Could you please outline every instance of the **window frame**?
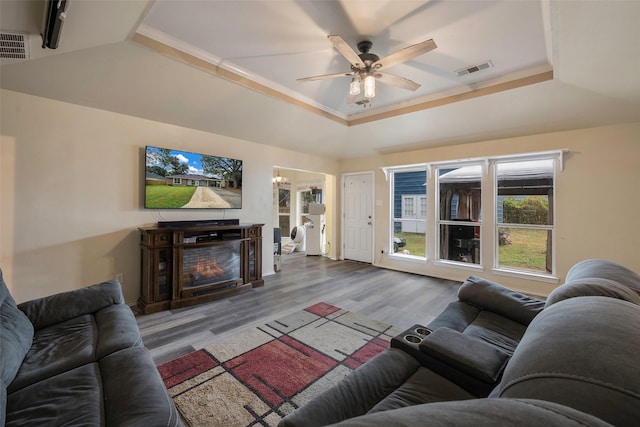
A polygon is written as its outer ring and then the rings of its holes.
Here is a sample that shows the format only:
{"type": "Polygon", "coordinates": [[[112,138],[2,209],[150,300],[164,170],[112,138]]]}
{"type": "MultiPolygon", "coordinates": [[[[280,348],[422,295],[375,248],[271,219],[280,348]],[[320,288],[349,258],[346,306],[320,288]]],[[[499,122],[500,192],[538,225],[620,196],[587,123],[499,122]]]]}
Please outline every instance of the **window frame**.
{"type": "Polygon", "coordinates": [[[492,166],[493,180],[492,184],[493,190],[493,218],[494,222],[493,235],[493,265],[492,270],[493,274],[520,277],[524,276],[553,283],[557,281],[556,244],[557,235],[556,226],[556,205],[557,190],[558,165],[560,162],[560,171],[562,164],[562,154],[554,153],[537,154],[521,156],[504,156],[491,162],[492,166]],[[549,205],[552,209],[551,223],[546,225],[532,224],[509,223],[499,222],[498,202],[499,198],[498,165],[508,163],[529,162],[527,161],[550,160],[552,164],[552,190],[549,205]],[[500,236],[498,231],[502,228],[513,228],[535,230],[544,230],[551,233],[551,240],[547,250],[551,249],[551,256],[545,253],[547,258],[551,263],[551,271],[538,271],[500,265],[499,251],[500,247],[500,236]]]}
{"type": "MultiPolygon", "coordinates": [[[[394,190],[393,173],[414,170],[427,170],[427,204],[428,220],[425,226],[425,258],[418,258],[421,262],[425,260],[436,266],[460,270],[483,271],[490,269],[492,274],[557,284],[559,280],[557,276],[556,244],[558,231],[556,219],[557,215],[558,181],[564,168],[564,156],[568,149],[553,150],[514,154],[460,159],[381,167],[389,186],[390,202],[389,227],[389,245],[393,242],[394,223],[398,220],[394,216],[394,190]],[[499,244],[497,217],[497,194],[496,173],[495,162],[514,162],[541,159],[554,159],[553,196],[553,227],[551,245],[551,274],[536,274],[529,271],[509,269],[497,267],[499,244]],[[440,207],[439,186],[435,170],[445,166],[456,168],[473,163],[482,163],[481,198],[480,218],[482,227],[479,234],[482,240],[480,247],[480,265],[439,259],[440,251],[439,225],[440,207]],[[433,258],[430,262],[429,257],[433,258]]],[[[389,258],[400,261],[416,261],[407,256],[397,256],[389,251],[385,251],[389,258]]]]}
{"type": "MultiPolygon", "coordinates": [[[[483,270],[482,263],[484,257],[482,251],[483,209],[486,204],[486,198],[484,189],[485,183],[485,176],[487,173],[487,163],[482,159],[475,160],[448,162],[440,162],[434,165],[433,171],[436,197],[435,202],[435,242],[436,246],[435,251],[434,262],[440,265],[450,265],[473,270],[483,270]],[[472,219],[462,220],[457,217],[448,219],[441,219],[441,177],[440,170],[445,169],[450,169],[455,170],[471,166],[479,166],[480,170],[479,178],[480,192],[478,219],[475,221],[472,219]],[[477,236],[478,241],[470,251],[473,251],[473,261],[478,257],[478,262],[468,262],[442,258],[442,226],[449,226],[476,227],[479,229],[477,236]]],[[[452,196],[452,200],[458,196],[457,193],[452,196]]],[[[473,241],[476,239],[475,229],[473,241]]]]}
{"type": "Polygon", "coordinates": [[[278,222],[277,226],[281,229],[281,234],[282,238],[289,239],[292,227],[291,222],[291,194],[292,192],[290,184],[276,183],[276,192],[277,206],[276,206],[278,217],[278,222]],[[289,204],[284,208],[288,208],[286,212],[281,212],[280,199],[280,191],[287,191],[289,194],[288,198],[289,204]],[[281,218],[287,217],[288,226],[288,230],[283,230],[281,220],[281,219],[281,218]]]}
{"type": "Polygon", "coordinates": [[[401,166],[384,169],[390,185],[390,216],[391,220],[388,228],[389,234],[389,248],[387,253],[390,258],[411,261],[426,262],[428,258],[428,243],[427,239],[428,221],[428,204],[427,185],[429,178],[429,171],[426,164],[418,165],[401,166]],[[423,228],[425,232],[419,233],[424,235],[424,256],[420,255],[412,255],[394,251],[395,225],[398,221],[399,223],[408,222],[412,222],[416,223],[416,229],[423,228]],[[400,201],[400,217],[395,217],[395,174],[404,172],[424,172],[425,182],[422,186],[424,187],[424,194],[417,193],[401,194],[400,201]],[[404,217],[405,207],[405,198],[412,200],[413,210],[416,214],[413,218],[404,217]],[[427,207],[424,217],[420,216],[422,198],[426,199],[427,207]],[[421,228],[420,224],[424,224],[421,228]]]}

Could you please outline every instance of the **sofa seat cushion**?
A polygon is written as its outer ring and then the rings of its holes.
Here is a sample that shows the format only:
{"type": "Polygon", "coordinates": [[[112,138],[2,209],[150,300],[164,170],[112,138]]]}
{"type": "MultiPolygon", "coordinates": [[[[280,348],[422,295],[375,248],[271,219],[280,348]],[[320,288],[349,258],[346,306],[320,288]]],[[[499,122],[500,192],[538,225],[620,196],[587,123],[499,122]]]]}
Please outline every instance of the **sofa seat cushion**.
{"type": "Polygon", "coordinates": [[[531,324],[506,368],[501,382],[491,396],[514,398],[530,398],[551,401],[591,414],[614,425],[627,426],[636,425],[640,419],[640,371],[637,367],[640,350],[640,335],[637,328],[640,323],[640,307],[627,301],[605,297],[580,297],[561,301],[545,309],[531,324]]]}
{"type": "Polygon", "coordinates": [[[426,403],[456,400],[472,399],[474,396],[450,381],[428,369],[421,367],[405,382],[371,409],[368,413],[373,413],[426,403]]]}
{"type": "Polygon", "coordinates": [[[43,380],[8,395],[7,402],[6,427],[13,427],[40,426],[51,425],[55,421],[56,425],[98,426],[102,424],[103,413],[102,392],[98,363],[91,363],[43,380]]]}
{"type": "Polygon", "coordinates": [[[151,426],[180,426],[181,422],[177,411],[147,350],[142,347],[132,347],[108,355],[99,362],[89,363],[59,374],[38,381],[8,395],[7,404],[6,426],[35,426],[50,425],[55,419],[55,425],[104,426],[146,425],[151,426]]]}
{"type": "Polygon", "coordinates": [[[511,320],[493,312],[482,310],[473,322],[472,321],[462,333],[482,340],[500,349],[510,355],[513,353],[518,344],[525,332],[527,327],[520,323],[511,320]]]}
{"type": "Polygon", "coordinates": [[[89,363],[97,361],[107,355],[122,349],[137,346],[142,346],[142,339],[133,314],[130,308],[124,304],[116,304],[100,310],[94,314],[88,314],[70,319],[64,322],[36,330],[31,348],[27,354],[14,381],[10,386],[10,392],[17,390],[42,379],[74,368],[89,363]]]}
{"type": "Polygon", "coordinates": [[[445,310],[441,313],[430,323],[426,327],[433,331],[443,328],[448,328],[478,338],[503,350],[510,354],[512,354],[528,327],[523,324],[502,316],[491,311],[481,309],[463,302],[456,301],[449,304],[445,310]]]}
{"type": "Polygon", "coordinates": [[[491,282],[471,276],[463,285],[459,294],[467,300],[451,302],[443,312],[427,325],[427,328],[434,331],[440,328],[449,328],[480,339],[511,355],[525,332],[530,319],[533,319],[544,305],[543,301],[528,297],[491,282]],[[511,317],[506,317],[506,313],[516,313],[518,303],[524,304],[524,314],[514,315],[519,321],[511,317]],[[502,308],[501,312],[493,311],[491,307],[502,308]],[[494,297],[503,303],[491,301],[494,297]],[[483,304],[490,307],[484,307],[479,304],[483,304]]]}
{"type": "Polygon", "coordinates": [[[9,386],[9,393],[13,392],[47,378],[89,363],[94,362],[94,353],[97,340],[97,332],[95,323],[92,315],[85,315],[36,331],[34,336],[33,343],[25,358],[15,379],[9,386]]]}

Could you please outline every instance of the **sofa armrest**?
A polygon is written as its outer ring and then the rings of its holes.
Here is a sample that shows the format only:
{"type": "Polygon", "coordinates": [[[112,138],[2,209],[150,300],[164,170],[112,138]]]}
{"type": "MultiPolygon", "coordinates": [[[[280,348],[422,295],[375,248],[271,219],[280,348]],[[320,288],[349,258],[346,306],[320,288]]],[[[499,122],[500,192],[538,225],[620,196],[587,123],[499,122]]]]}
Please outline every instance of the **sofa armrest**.
{"type": "Polygon", "coordinates": [[[449,328],[439,328],[428,335],[420,342],[419,347],[420,351],[443,362],[452,368],[464,373],[490,385],[496,384],[500,377],[509,358],[507,354],[478,338],[464,334],[449,328]]]}
{"type": "Polygon", "coordinates": [[[346,420],[331,427],[412,427],[417,426],[442,427],[471,427],[522,426],[567,427],[614,427],[606,422],[596,417],[569,407],[541,400],[525,399],[476,399],[460,401],[450,401],[415,405],[398,409],[374,413],[346,420]]]}
{"type": "Polygon", "coordinates": [[[117,280],[111,280],[102,283],[29,301],[19,304],[18,308],[26,314],[36,330],[86,314],[94,313],[101,309],[114,304],[125,303],[120,284],[117,280]]]}
{"type": "Polygon", "coordinates": [[[509,289],[494,282],[474,276],[470,276],[459,289],[458,296],[459,300],[463,301],[481,308],[501,315],[522,324],[527,325],[532,321],[534,317],[544,309],[545,301],[540,299],[531,297],[509,289]]]}
{"type": "Polygon", "coordinates": [[[104,395],[104,408],[107,427],[116,426],[150,426],[181,427],[183,424],[173,401],[166,388],[149,352],[144,348],[134,347],[121,350],[104,357],[99,363],[104,395]]]}

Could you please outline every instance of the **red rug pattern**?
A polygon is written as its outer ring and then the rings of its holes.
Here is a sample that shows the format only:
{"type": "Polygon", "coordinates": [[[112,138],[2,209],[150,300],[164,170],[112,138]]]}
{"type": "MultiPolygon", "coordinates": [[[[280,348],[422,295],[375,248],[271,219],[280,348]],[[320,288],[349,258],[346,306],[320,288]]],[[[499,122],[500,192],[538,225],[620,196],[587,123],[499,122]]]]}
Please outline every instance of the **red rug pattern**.
{"type": "Polygon", "coordinates": [[[188,354],[157,367],[184,420],[191,426],[275,426],[281,418],[322,392],[374,356],[389,347],[390,338],[401,332],[388,325],[325,303],[318,303],[304,310],[239,334],[231,339],[188,354]]]}

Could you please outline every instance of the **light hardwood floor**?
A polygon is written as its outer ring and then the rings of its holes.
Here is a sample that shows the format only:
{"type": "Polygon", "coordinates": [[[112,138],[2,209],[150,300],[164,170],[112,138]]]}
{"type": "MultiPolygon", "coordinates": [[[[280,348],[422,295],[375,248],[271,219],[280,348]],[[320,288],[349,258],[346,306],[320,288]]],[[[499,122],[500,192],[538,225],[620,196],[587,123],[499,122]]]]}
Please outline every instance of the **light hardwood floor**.
{"type": "Polygon", "coordinates": [[[192,307],[136,316],[146,346],[151,352],[157,365],[229,337],[240,330],[279,318],[319,302],[325,302],[404,329],[416,324],[426,324],[442,311],[448,303],[456,299],[459,282],[439,279],[374,267],[368,264],[351,261],[333,261],[327,258],[296,253],[282,256],[282,270],[275,275],[265,276],[265,287],[255,288],[245,293],[192,307]]]}

